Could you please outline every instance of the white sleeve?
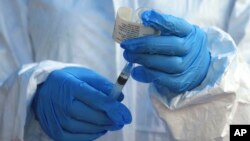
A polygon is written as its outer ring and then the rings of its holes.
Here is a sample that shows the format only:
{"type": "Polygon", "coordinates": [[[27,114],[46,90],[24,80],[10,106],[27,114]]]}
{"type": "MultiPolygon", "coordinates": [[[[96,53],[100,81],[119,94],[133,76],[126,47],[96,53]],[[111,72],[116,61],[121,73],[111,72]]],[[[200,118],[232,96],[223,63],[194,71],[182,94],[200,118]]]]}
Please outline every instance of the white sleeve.
{"type": "Polygon", "coordinates": [[[166,123],[175,140],[196,141],[209,141],[213,140],[220,141],[229,140],[229,124],[250,124],[250,82],[249,74],[250,70],[250,0],[239,0],[235,2],[229,21],[227,29],[227,33],[215,28],[208,28],[206,31],[208,39],[207,47],[210,49],[212,59],[207,76],[200,86],[182,95],[178,96],[171,101],[170,101],[163,96],[157,93],[153,86],[152,88],[151,86],[152,100],[159,115],[166,123]]]}
{"type": "Polygon", "coordinates": [[[228,29],[227,29],[229,34],[231,35],[235,42],[236,42],[239,53],[243,60],[244,59],[248,64],[249,67],[250,65],[250,1],[248,0],[238,0],[236,2],[232,12],[231,16],[229,20],[228,29]]]}
{"type": "Polygon", "coordinates": [[[164,95],[159,95],[152,85],[150,90],[152,94],[152,100],[159,115],[166,123],[175,140],[196,141],[201,141],[222,140],[227,134],[229,125],[232,121],[237,108],[237,91],[239,88],[239,81],[241,70],[239,67],[241,63],[238,58],[236,46],[230,35],[214,27],[209,28],[205,29],[208,39],[207,46],[211,54],[211,63],[206,77],[200,86],[194,89],[176,97],[171,100],[167,99],[164,95]]]}
{"type": "Polygon", "coordinates": [[[241,62],[239,67],[240,71],[240,76],[239,80],[240,86],[237,92],[237,108],[232,124],[250,124],[250,82],[249,84],[250,80],[249,74],[250,70],[250,1],[248,0],[237,0],[234,7],[233,8],[231,16],[229,21],[228,28],[228,33],[232,36],[235,41],[237,45],[239,57],[239,61],[241,62]]]}
{"type": "Polygon", "coordinates": [[[53,61],[43,61],[43,62],[25,65],[23,66],[21,70],[6,81],[0,89],[1,95],[4,95],[2,103],[4,106],[2,107],[1,116],[0,140],[6,141],[15,140],[24,140],[24,132],[26,121],[27,114],[29,113],[30,108],[29,108],[37,87],[37,85],[45,81],[50,72],[54,70],[63,68],[69,66],[80,66],[75,64],[66,64],[53,61]]]}
{"type": "Polygon", "coordinates": [[[1,59],[0,68],[0,140],[3,141],[17,140],[21,140],[20,135],[23,130],[17,131],[22,126],[19,124],[26,117],[21,117],[22,112],[17,109],[21,109],[27,105],[20,105],[26,97],[21,97],[21,93],[20,88],[21,83],[14,80],[19,80],[17,72],[22,65],[32,62],[32,50],[30,45],[29,38],[27,31],[27,8],[25,0],[21,1],[17,1],[1,0],[0,3],[0,61],[1,59]]]}

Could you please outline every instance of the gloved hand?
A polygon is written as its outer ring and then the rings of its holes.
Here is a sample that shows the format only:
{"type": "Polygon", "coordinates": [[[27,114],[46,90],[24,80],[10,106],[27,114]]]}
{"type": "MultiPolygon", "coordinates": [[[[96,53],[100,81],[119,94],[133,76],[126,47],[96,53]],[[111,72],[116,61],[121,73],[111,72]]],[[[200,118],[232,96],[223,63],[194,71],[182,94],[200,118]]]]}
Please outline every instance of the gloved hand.
{"type": "Polygon", "coordinates": [[[120,101],[124,98],[122,93],[118,101],[108,96],[111,91],[113,84],[93,71],[85,68],[75,67],[68,67],[63,69],[51,72],[46,81],[39,86],[32,104],[34,112],[43,130],[53,139],[57,141],[87,141],[95,139],[103,135],[109,130],[117,130],[122,128],[126,124],[130,123],[132,119],[130,112],[120,101]]]}
{"type": "Polygon", "coordinates": [[[203,80],[207,73],[209,67],[210,61],[210,54],[206,46],[206,35],[204,31],[198,27],[188,23],[182,19],[169,15],[164,15],[157,12],[153,10],[149,10],[142,13],[142,21],[145,26],[150,26],[160,31],[161,31],[161,35],[155,35],[125,40],[125,41],[121,43],[121,47],[126,50],[124,52],[124,57],[127,61],[140,64],[141,66],[136,67],[132,72],[133,78],[138,81],[147,83],[152,82],[161,94],[166,94],[170,92],[176,95],[192,89],[198,86],[203,80]]]}

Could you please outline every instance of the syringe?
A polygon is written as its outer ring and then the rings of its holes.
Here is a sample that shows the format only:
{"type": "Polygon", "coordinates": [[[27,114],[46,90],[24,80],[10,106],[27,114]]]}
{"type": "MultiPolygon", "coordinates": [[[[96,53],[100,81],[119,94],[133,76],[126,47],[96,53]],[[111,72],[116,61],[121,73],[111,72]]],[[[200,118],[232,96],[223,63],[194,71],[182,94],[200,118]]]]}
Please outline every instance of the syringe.
{"type": "MultiPolygon", "coordinates": [[[[150,35],[159,34],[159,31],[151,27],[142,26],[141,15],[144,11],[150,9],[148,8],[138,8],[138,9],[134,11],[130,8],[126,7],[121,7],[120,9],[119,7],[117,14],[116,21],[113,33],[113,38],[116,42],[120,43],[124,40],[132,38],[150,35]]],[[[133,68],[133,64],[131,63],[127,63],[120,74],[111,92],[110,96],[116,99],[118,99],[119,96],[122,91],[123,88],[130,76],[131,72],[133,68]]]]}
{"type": "Polygon", "coordinates": [[[111,95],[109,95],[115,99],[119,99],[118,98],[121,93],[123,88],[130,76],[131,72],[133,68],[133,64],[131,63],[127,63],[124,67],[122,71],[118,77],[118,78],[111,92],[111,95]]]}

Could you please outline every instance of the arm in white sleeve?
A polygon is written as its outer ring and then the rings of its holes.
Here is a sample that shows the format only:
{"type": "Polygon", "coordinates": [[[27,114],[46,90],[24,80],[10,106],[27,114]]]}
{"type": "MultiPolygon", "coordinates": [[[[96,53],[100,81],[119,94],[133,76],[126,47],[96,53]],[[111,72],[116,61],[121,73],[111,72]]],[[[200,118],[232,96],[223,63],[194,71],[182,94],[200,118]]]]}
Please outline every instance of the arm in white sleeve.
{"type": "Polygon", "coordinates": [[[229,124],[250,124],[250,84],[249,86],[250,79],[249,75],[250,45],[250,1],[245,0],[236,2],[232,12],[230,21],[228,25],[228,33],[227,33],[215,28],[209,28],[205,30],[208,38],[207,46],[211,54],[211,63],[206,77],[200,86],[194,89],[176,97],[170,101],[165,97],[156,91],[153,86],[151,88],[152,100],[159,115],[166,123],[175,140],[182,141],[206,141],[217,140],[215,141],[229,140],[229,124]]]}
{"type": "Polygon", "coordinates": [[[76,66],[73,64],[65,64],[57,62],[49,61],[43,61],[39,63],[32,63],[34,55],[32,49],[28,32],[27,11],[27,5],[26,1],[17,1],[1,0],[0,3],[0,61],[1,59],[0,68],[0,141],[7,141],[16,140],[20,141],[24,140],[25,131],[25,127],[27,123],[31,122],[31,120],[27,122],[27,115],[31,114],[29,107],[36,90],[38,84],[42,83],[46,78],[51,71],[62,68],[68,66],[76,66]]]}
{"type": "Polygon", "coordinates": [[[0,141],[19,140],[23,140],[19,136],[23,130],[19,131],[13,128],[21,127],[19,122],[26,117],[20,117],[20,111],[16,110],[23,105],[17,105],[24,99],[21,97],[17,93],[13,94],[10,93],[15,91],[19,92],[20,87],[15,84],[18,77],[18,71],[22,65],[28,63],[32,62],[32,53],[30,44],[27,32],[27,21],[26,6],[25,1],[17,1],[1,0],[0,3],[0,61],[1,59],[0,68],[0,141]],[[19,116],[16,114],[19,113],[19,116]]]}
{"type": "Polygon", "coordinates": [[[236,92],[239,86],[238,80],[239,78],[239,71],[238,67],[239,63],[237,60],[236,47],[229,35],[218,29],[214,28],[208,28],[206,31],[208,39],[207,46],[211,53],[211,63],[206,77],[200,86],[192,90],[173,98],[170,103],[164,101],[170,101],[160,94],[151,86],[152,99],[160,117],[165,121],[173,136],[176,140],[195,141],[209,141],[223,138],[227,132],[228,128],[227,128],[231,121],[234,115],[237,104],[236,101],[236,92]]]}
{"type": "Polygon", "coordinates": [[[250,70],[250,1],[248,0],[238,0],[236,2],[229,21],[228,28],[228,33],[232,36],[235,41],[237,45],[239,57],[239,59],[241,66],[239,66],[240,72],[239,80],[240,86],[237,92],[237,101],[238,105],[232,124],[250,124],[250,82],[249,84],[250,80],[249,74],[250,70]]]}
{"type": "Polygon", "coordinates": [[[30,112],[30,106],[36,90],[38,85],[45,81],[50,72],[59,69],[69,66],[80,66],[75,64],[68,64],[52,61],[43,61],[43,62],[24,65],[22,69],[18,73],[16,76],[6,81],[6,82],[2,88],[1,94],[5,94],[6,95],[4,103],[4,107],[2,113],[1,136],[0,140],[23,140],[24,138],[25,126],[26,122],[26,118],[30,112]]]}

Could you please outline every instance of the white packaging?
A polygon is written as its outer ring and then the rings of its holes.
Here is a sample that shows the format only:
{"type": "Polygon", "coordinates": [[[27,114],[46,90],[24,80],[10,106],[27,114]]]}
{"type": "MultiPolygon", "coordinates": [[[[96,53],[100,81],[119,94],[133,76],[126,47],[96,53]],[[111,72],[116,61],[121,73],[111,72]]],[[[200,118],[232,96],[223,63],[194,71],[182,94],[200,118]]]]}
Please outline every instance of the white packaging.
{"type": "MultiPolygon", "coordinates": [[[[159,34],[159,31],[151,27],[147,27],[137,21],[136,23],[135,18],[140,19],[140,17],[139,17],[142,11],[138,12],[140,13],[135,12],[130,8],[126,7],[122,7],[118,9],[117,13],[116,20],[113,33],[113,38],[116,42],[121,43],[123,40],[133,38],[150,35],[157,34],[159,34]]],[[[138,10],[142,10],[144,9],[140,9],[138,10]]]]}

